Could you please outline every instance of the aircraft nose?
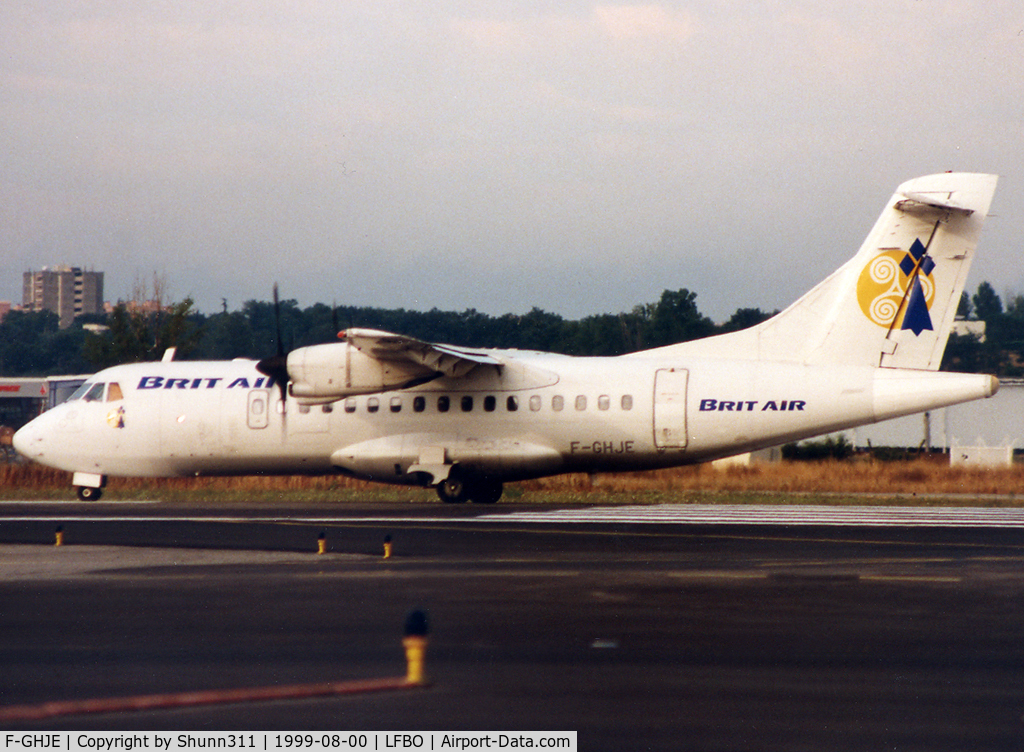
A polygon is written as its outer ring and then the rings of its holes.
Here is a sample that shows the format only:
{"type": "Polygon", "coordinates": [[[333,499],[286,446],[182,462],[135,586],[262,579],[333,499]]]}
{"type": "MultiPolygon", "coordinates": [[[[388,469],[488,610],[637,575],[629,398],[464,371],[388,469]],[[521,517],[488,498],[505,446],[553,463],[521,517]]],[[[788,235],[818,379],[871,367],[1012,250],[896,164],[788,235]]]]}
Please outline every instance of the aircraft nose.
{"type": "Polygon", "coordinates": [[[15,450],[21,455],[27,458],[35,459],[42,455],[42,436],[38,425],[38,421],[32,421],[17,431],[12,438],[12,442],[15,450]]]}

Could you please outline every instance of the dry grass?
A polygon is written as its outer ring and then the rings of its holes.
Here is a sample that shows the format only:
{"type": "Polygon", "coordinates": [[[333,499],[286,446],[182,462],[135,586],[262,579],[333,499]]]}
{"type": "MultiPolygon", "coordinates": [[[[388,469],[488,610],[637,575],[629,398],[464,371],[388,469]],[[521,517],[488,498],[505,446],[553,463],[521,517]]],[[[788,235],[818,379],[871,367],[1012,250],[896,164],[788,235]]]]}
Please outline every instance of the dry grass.
{"type": "Polygon", "coordinates": [[[950,467],[947,460],[917,459],[904,462],[884,462],[872,460],[758,463],[747,466],[732,466],[721,469],[706,465],[643,473],[598,476],[593,481],[587,476],[566,476],[521,483],[525,489],[559,491],[568,487],[577,490],[595,489],[610,493],[656,492],[674,494],[709,492],[748,493],[920,495],[1024,495],[1024,465],[1002,468],[950,467]]]}
{"type": "MultiPolygon", "coordinates": [[[[212,498],[225,501],[264,498],[275,500],[344,500],[355,497],[386,500],[392,498],[410,499],[410,489],[389,487],[339,476],[312,477],[308,476],[242,476],[238,477],[168,478],[164,479],[142,478],[110,478],[103,498],[195,499],[212,498]]],[[[71,492],[71,473],[45,468],[35,464],[18,464],[0,465],[0,499],[38,499],[67,498],[71,492]]],[[[411,489],[413,494],[427,494],[425,490],[411,489]]]]}
{"type": "MultiPolygon", "coordinates": [[[[705,465],[652,472],[594,476],[574,474],[508,485],[505,498],[520,502],[558,501],[562,502],[651,503],[690,501],[848,502],[842,495],[874,494],[878,504],[895,497],[903,504],[917,496],[924,503],[937,503],[935,496],[957,496],[956,503],[999,505],[1024,505],[1024,465],[1005,468],[949,467],[947,459],[938,457],[900,462],[886,462],[864,459],[841,461],[762,463],[720,469],[705,465]]],[[[162,479],[111,479],[105,498],[135,498],[236,501],[263,499],[271,502],[356,501],[409,501],[434,500],[432,490],[384,486],[342,477],[260,476],[252,477],[162,479]]],[[[70,474],[33,465],[0,465],[0,498],[15,499],[69,498],[70,474]]]]}

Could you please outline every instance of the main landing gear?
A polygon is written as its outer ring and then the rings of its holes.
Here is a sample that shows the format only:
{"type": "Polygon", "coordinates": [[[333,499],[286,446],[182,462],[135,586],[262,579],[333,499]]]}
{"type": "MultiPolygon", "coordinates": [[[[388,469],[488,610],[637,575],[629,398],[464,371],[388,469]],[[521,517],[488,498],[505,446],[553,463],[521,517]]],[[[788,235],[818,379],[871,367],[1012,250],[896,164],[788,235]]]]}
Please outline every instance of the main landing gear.
{"type": "Polygon", "coordinates": [[[76,490],[77,497],[82,501],[88,502],[97,501],[101,498],[103,492],[102,488],[99,488],[87,486],[78,486],[76,490]]]}
{"type": "Polygon", "coordinates": [[[453,467],[444,481],[437,485],[436,490],[441,500],[446,503],[464,503],[468,501],[481,504],[493,504],[499,500],[504,489],[500,482],[481,478],[465,478],[457,467],[453,467]]]}

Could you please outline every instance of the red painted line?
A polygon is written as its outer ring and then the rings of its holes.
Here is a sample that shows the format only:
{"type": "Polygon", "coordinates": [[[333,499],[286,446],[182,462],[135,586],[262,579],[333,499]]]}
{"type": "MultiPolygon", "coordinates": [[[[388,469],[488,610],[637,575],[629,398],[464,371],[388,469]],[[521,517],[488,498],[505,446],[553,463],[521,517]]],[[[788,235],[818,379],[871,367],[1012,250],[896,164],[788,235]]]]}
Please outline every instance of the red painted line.
{"type": "Polygon", "coordinates": [[[269,687],[222,690],[212,690],[99,699],[49,702],[33,705],[0,707],[0,721],[41,720],[60,716],[103,713],[112,713],[209,705],[266,701],[413,689],[425,685],[408,682],[405,677],[269,687]]]}

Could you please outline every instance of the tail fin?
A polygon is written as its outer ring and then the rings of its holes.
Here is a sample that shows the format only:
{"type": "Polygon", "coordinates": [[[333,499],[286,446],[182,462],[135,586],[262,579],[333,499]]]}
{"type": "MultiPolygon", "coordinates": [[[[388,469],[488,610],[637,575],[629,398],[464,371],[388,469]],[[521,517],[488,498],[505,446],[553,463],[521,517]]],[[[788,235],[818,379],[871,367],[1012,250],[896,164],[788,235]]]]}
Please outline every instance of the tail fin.
{"type": "Polygon", "coordinates": [[[793,362],[938,370],[981,230],[995,189],[997,175],[946,173],[917,178],[900,185],[857,254],[848,262],[779,315],[751,329],[676,346],[680,354],[793,362]]]}

